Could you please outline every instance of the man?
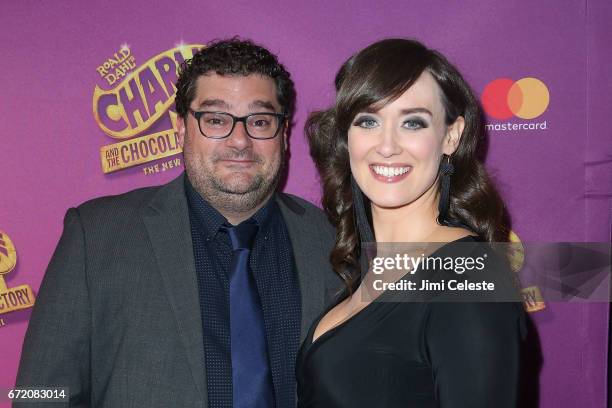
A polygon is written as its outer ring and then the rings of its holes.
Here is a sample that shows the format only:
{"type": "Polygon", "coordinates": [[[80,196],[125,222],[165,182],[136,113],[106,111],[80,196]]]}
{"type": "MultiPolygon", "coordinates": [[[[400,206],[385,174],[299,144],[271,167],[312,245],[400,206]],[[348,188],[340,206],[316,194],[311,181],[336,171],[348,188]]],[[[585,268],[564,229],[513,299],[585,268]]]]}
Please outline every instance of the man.
{"type": "Polygon", "coordinates": [[[43,280],[24,344],[17,386],[69,387],[70,406],[121,407],[291,407],[295,405],[294,363],[299,345],[313,319],[322,311],[326,290],[338,285],[327,258],[335,236],[319,209],[299,198],[275,192],[283,169],[289,128],[294,110],[294,88],[288,72],[269,51],[250,42],[234,39],[210,44],[183,66],[177,84],[176,102],[178,137],[183,150],[186,173],[164,186],[140,189],[118,196],[95,199],[67,212],[63,234],[43,280]]]}

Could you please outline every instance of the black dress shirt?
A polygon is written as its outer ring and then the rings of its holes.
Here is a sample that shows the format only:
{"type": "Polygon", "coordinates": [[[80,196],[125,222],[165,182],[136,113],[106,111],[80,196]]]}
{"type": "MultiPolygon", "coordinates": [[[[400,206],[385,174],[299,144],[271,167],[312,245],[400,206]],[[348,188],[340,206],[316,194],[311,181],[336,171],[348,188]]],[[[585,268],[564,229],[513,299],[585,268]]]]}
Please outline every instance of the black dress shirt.
{"type": "MultiPolygon", "coordinates": [[[[268,351],[277,408],[295,407],[295,381],[293,376],[300,334],[301,300],[288,231],[277,203],[273,197],[251,217],[260,226],[252,247],[249,262],[261,300],[268,351]]],[[[212,408],[230,408],[232,399],[232,382],[230,326],[229,273],[232,251],[229,236],[220,227],[230,224],[221,214],[202,198],[185,177],[195,262],[200,300],[208,398],[208,406],[212,408]]]]}

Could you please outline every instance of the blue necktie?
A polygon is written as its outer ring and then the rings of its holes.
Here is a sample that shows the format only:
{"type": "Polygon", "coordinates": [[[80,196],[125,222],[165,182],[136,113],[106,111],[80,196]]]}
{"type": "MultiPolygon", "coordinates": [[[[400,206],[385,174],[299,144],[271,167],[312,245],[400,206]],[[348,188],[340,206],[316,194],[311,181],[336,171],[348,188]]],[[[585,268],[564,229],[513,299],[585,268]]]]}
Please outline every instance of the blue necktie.
{"type": "Polygon", "coordinates": [[[248,220],[236,226],[223,228],[228,232],[231,241],[233,250],[230,269],[230,325],[233,395],[233,408],[255,407],[260,408],[267,408],[274,407],[274,394],[268,358],[266,337],[262,309],[255,281],[250,271],[249,264],[249,256],[251,247],[259,226],[253,221],[248,220]]]}

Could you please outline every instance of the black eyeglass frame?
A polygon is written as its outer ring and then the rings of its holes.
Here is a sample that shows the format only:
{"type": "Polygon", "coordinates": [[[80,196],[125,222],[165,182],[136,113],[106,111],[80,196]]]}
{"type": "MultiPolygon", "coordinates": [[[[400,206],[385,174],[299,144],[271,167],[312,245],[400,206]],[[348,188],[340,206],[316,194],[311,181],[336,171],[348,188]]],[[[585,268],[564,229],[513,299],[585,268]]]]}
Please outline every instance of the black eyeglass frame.
{"type": "Polygon", "coordinates": [[[280,130],[285,124],[287,116],[285,113],[267,112],[256,112],[240,117],[238,117],[227,112],[217,111],[196,111],[189,109],[189,111],[197,121],[200,132],[204,137],[211,139],[225,139],[231,135],[235,127],[237,122],[242,122],[246,132],[249,137],[255,140],[269,140],[275,138],[278,134],[280,130]],[[232,118],[232,126],[227,135],[219,137],[208,136],[202,131],[200,119],[203,114],[222,114],[227,115],[232,118]],[[257,115],[267,115],[274,116],[279,120],[277,128],[273,136],[264,138],[251,136],[246,122],[249,118],[257,115]]]}

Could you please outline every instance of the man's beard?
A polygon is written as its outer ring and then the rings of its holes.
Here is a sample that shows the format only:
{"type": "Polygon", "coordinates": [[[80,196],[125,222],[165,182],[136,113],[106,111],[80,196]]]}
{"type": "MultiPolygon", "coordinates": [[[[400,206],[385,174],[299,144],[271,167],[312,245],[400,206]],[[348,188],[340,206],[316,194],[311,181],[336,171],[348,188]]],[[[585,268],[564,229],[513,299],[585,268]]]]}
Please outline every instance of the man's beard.
{"type": "Polygon", "coordinates": [[[284,148],[283,141],[281,141],[280,152],[278,156],[271,158],[267,168],[257,172],[248,182],[243,181],[243,175],[237,175],[235,179],[224,180],[214,172],[214,166],[219,160],[228,159],[242,159],[252,160],[259,164],[266,162],[261,156],[256,155],[250,150],[241,152],[229,150],[211,157],[205,162],[200,158],[193,147],[189,137],[186,137],[183,152],[186,171],[190,181],[196,191],[211,205],[220,212],[237,213],[249,212],[261,205],[267,197],[271,195],[278,185],[284,157],[284,148]]]}

